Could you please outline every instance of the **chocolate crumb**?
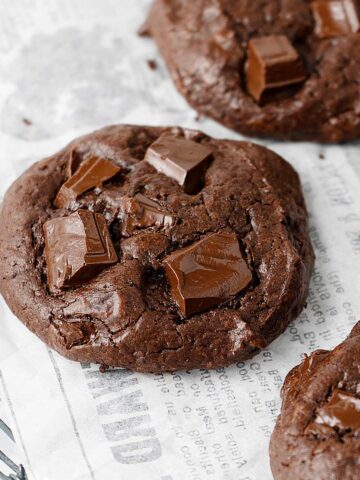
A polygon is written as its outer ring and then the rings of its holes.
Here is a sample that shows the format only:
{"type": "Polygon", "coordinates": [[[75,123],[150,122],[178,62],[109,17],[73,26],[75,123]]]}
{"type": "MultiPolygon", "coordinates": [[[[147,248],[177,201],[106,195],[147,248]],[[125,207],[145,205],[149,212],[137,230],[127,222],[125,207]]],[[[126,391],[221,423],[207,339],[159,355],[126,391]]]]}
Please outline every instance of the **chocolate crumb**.
{"type": "Polygon", "coordinates": [[[158,66],[156,61],[153,59],[148,59],[147,62],[148,65],[151,70],[156,70],[158,66]]]}
{"type": "Polygon", "coordinates": [[[108,365],[102,364],[99,367],[99,372],[103,374],[106,373],[107,369],[108,371],[110,367],[108,365]]]}

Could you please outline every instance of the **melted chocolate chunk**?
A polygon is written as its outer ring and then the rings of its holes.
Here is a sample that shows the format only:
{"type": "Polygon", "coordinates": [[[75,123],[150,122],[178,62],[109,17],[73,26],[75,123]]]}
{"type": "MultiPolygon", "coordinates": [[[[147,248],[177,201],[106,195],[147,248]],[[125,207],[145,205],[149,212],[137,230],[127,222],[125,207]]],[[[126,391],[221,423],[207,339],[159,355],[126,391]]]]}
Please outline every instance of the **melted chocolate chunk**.
{"type": "Polygon", "coordinates": [[[208,309],[229,299],[248,286],[252,279],[252,275],[240,251],[237,235],[233,233],[222,232],[212,234],[190,246],[174,252],[164,259],[165,270],[170,284],[172,295],[184,316],[188,316],[208,309]]]}
{"type": "MultiPolygon", "coordinates": [[[[120,167],[116,166],[111,162],[103,158],[92,156],[82,163],[72,175],[62,186],[59,191],[55,200],[55,205],[59,208],[65,208],[69,207],[70,203],[78,198],[82,194],[91,189],[101,185],[105,181],[110,179],[120,171],[120,167]]],[[[76,163],[76,153],[73,153],[69,161],[68,172],[72,172],[73,167],[76,163]]]]}
{"type": "Polygon", "coordinates": [[[212,159],[212,151],[209,147],[187,139],[173,136],[165,133],[148,148],[145,159],[149,163],[158,171],[176,180],[183,188],[186,193],[193,194],[197,193],[201,188],[203,181],[205,172],[209,165],[212,159]]]}
{"type": "Polygon", "coordinates": [[[317,424],[326,425],[333,428],[336,427],[340,430],[347,430],[349,429],[356,430],[360,429],[360,399],[352,394],[336,388],[328,400],[328,402],[319,409],[317,417],[315,421],[317,424]]]}
{"type": "Polygon", "coordinates": [[[304,359],[302,363],[299,367],[298,374],[302,379],[310,374],[323,359],[328,355],[329,351],[325,350],[317,350],[308,355],[304,358],[304,359]]]}
{"type": "Polygon", "coordinates": [[[304,65],[296,50],[293,47],[286,36],[281,35],[277,36],[270,35],[265,37],[254,38],[249,41],[248,48],[248,60],[246,66],[247,89],[249,93],[257,102],[261,101],[263,95],[270,90],[278,89],[282,87],[286,87],[303,82],[306,78],[306,73],[304,65]]]}
{"type": "Polygon", "coordinates": [[[320,424],[313,422],[312,422],[305,428],[304,433],[309,436],[324,440],[330,437],[336,437],[336,431],[330,427],[326,425],[320,424]]]}
{"type": "Polygon", "coordinates": [[[311,5],[315,21],[315,32],[318,37],[325,38],[340,36],[358,32],[360,28],[360,10],[358,0],[322,0],[318,1],[313,1],[311,5]]]}
{"type": "Polygon", "coordinates": [[[324,350],[316,350],[309,355],[304,358],[303,362],[290,373],[286,383],[286,390],[292,395],[296,394],[302,384],[306,379],[313,371],[316,367],[329,353],[328,351],[324,350]]]}
{"type": "Polygon", "coordinates": [[[78,210],[77,212],[67,217],[56,218],[48,221],[44,224],[45,246],[45,254],[47,266],[48,282],[50,290],[80,285],[94,277],[104,268],[117,262],[117,258],[103,214],[95,214],[86,210],[78,210]]]}
{"type": "Polygon", "coordinates": [[[120,201],[120,207],[122,215],[121,229],[123,236],[131,235],[136,228],[159,227],[170,227],[174,225],[177,219],[154,201],[148,198],[142,194],[138,193],[133,197],[123,197],[120,201]]]}

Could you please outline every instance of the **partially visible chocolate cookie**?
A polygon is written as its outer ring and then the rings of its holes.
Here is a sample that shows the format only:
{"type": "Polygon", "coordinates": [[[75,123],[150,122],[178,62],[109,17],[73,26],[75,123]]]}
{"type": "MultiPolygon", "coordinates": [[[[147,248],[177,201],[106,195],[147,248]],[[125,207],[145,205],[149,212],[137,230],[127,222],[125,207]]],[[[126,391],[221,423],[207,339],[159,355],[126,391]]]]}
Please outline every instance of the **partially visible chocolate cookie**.
{"type": "Polygon", "coordinates": [[[34,165],[17,180],[5,195],[0,217],[0,290],[14,313],[49,346],[71,359],[154,372],[181,369],[220,367],[252,356],[278,336],[300,312],[305,304],[314,258],[308,234],[306,210],[298,177],[292,167],[271,151],[251,143],[212,139],[200,132],[178,128],[158,128],[131,126],[111,126],[76,140],[60,152],[34,165]]]}
{"type": "Polygon", "coordinates": [[[282,139],[309,140],[327,142],[341,142],[360,138],[360,88],[358,79],[360,68],[360,10],[358,0],[194,0],[190,2],[179,0],[154,0],[147,25],[165,60],[176,86],[194,108],[200,112],[241,133],[282,139]]]}
{"type": "Polygon", "coordinates": [[[271,438],[270,449],[271,466],[275,480],[354,480],[360,478],[360,321],[346,340],[332,351],[319,350],[314,352],[288,374],[282,389],[282,410],[271,438]]]}

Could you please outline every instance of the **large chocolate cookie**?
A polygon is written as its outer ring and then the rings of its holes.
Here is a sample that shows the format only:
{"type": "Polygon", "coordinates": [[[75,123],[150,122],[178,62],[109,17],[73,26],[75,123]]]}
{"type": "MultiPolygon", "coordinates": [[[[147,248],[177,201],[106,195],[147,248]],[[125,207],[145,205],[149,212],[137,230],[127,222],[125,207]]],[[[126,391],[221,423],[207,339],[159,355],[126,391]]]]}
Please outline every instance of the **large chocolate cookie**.
{"type": "Polygon", "coordinates": [[[279,335],[300,312],[304,305],[313,264],[313,253],[307,232],[307,217],[298,177],[290,165],[269,150],[249,143],[212,139],[199,132],[174,128],[158,128],[127,126],[112,126],[76,140],[59,153],[34,165],[16,181],[5,196],[0,221],[1,292],[16,315],[47,344],[71,359],[128,367],[141,371],[160,371],[222,366],[252,356],[279,335]]]}
{"type": "Polygon", "coordinates": [[[275,480],[354,480],[360,478],[360,321],[347,340],[331,351],[320,350],[316,351],[288,374],[282,390],[282,409],[272,436],[270,447],[271,465],[275,480]]]}
{"type": "Polygon", "coordinates": [[[359,77],[360,65],[359,2],[355,0],[191,0],[155,0],[149,16],[148,26],[167,64],[176,86],[195,109],[242,133],[284,139],[311,140],[329,142],[338,142],[360,138],[360,88],[359,77]]]}

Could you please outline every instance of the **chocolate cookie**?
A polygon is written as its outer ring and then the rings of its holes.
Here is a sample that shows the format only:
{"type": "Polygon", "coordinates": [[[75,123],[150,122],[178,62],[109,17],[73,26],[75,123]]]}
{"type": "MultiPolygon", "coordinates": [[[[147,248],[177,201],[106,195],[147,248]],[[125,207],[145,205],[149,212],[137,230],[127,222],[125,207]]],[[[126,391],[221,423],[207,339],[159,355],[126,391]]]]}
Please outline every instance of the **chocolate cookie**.
{"type": "Polygon", "coordinates": [[[194,0],[190,2],[175,0],[155,0],[150,13],[147,25],[161,52],[177,87],[195,109],[229,127],[245,134],[272,137],[280,139],[309,140],[328,142],[342,142],[360,137],[360,86],[359,82],[360,60],[360,5],[358,0],[194,0]]]}
{"type": "Polygon", "coordinates": [[[360,321],[346,340],[332,351],[319,350],[314,352],[288,374],[282,389],[282,409],[271,439],[270,450],[271,466],[275,480],[354,480],[360,478],[360,321]]]}
{"type": "Polygon", "coordinates": [[[112,126],[76,140],[59,153],[34,165],[17,180],[6,194],[1,213],[0,250],[1,272],[0,289],[15,314],[49,346],[71,359],[127,367],[141,371],[160,371],[222,366],[250,357],[277,337],[300,312],[304,305],[313,264],[313,253],[307,232],[307,216],[298,177],[290,165],[269,150],[249,143],[213,139],[199,132],[177,128],[158,128],[127,126],[112,126]]]}

